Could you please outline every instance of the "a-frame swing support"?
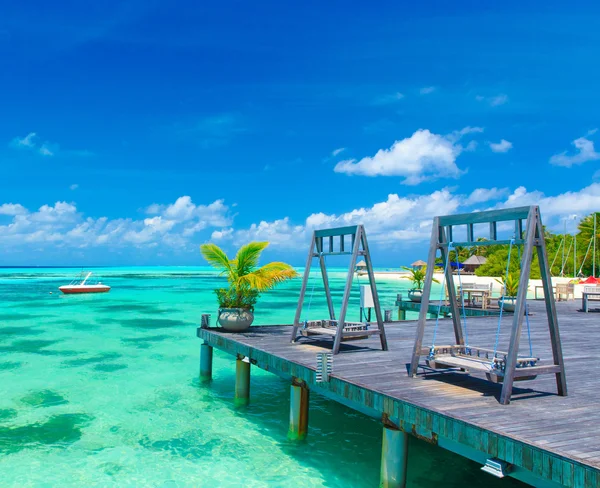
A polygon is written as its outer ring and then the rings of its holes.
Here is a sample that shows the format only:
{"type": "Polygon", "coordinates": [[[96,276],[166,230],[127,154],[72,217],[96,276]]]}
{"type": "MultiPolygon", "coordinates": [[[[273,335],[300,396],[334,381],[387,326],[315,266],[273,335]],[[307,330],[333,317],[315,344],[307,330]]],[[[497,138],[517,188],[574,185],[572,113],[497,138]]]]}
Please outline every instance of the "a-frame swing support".
{"type": "Polygon", "coordinates": [[[379,335],[382,349],[387,351],[387,343],[381,309],[377,292],[374,273],[365,230],[362,225],[337,228],[314,230],[305,268],[297,310],[295,316],[291,341],[293,342],[298,338],[299,332],[304,336],[325,334],[334,337],[333,353],[338,354],[342,340],[363,338],[372,335],[379,335]],[[357,261],[360,255],[365,260],[369,283],[373,298],[376,318],[376,324],[361,324],[347,322],[346,318],[351,290],[357,261]],[[327,324],[334,324],[335,328],[325,327],[306,328],[305,323],[301,320],[313,259],[318,259],[328,307],[329,317],[327,324]],[[330,289],[325,257],[329,255],[351,255],[339,317],[336,319],[334,306],[330,289]],[[377,328],[368,328],[372,325],[377,328]],[[350,249],[346,248],[350,243],[350,249]]]}
{"type": "MultiPolygon", "coordinates": [[[[512,324],[510,340],[502,377],[503,385],[500,400],[502,404],[510,403],[514,379],[541,374],[555,374],[558,395],[567,396],[566,379],[557,317],[540,211],[538,206],[531,206],[508,209],[438,217],[434,218],[425,280],[416,337],[409,372],[410,376],[416,376],[421,356],[428,353],[422,344],[425,330],[436,256],[438,249],[441,254],[443,263],[447,262],[451,247],[464,246],[510,244],[511,240],[497,240],[497,224],[513,221],[515,226],[512,244],[524,246],[520,264],[521,268],[518,290],[512,324]],[[518,354],[534,248],[537,252],[544,293],[550,338],[553,356],[553,364],[523,368],[518,368],[518,354]],[[484,241],[476,241],[474,237],[474,225],[489,224],[489,239],[484,241]],[[453,242],[453,227],[466,226],[466,242],[453,242]],[[523,229],[523,219],[527,223],[523,229]]],[[[469,347],[464,340],[460,313],[451,270],[446,265],[445,284],[449,297],[456,345],[469,347]]]]}

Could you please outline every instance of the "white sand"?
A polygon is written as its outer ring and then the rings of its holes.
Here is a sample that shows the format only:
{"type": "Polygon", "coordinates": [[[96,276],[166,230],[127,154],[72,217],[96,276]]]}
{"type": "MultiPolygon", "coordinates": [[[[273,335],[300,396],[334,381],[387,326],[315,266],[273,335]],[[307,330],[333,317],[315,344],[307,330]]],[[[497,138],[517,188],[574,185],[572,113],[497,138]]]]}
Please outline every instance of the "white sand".
{"type": "MultiPolygon", "coordinates": [[[[487,285],[492,284],[492,296],[500,296],[501,285],[498,282],[499,277],[481,277],[474,275],[467,275],[461,274],[461,279],[462,283],[481,284],[487,285]]],[[[404,271],[392,272],[394,271],[376,272],[375,276],[378,281],[391,281],[400,280],[405,281],[409,273],[404,271]]],[[[528,289],[528,298],[535,298],[535,286],[542,286],[542,279],[530,279],[528,289]]],[[[552,277],[553,285],[568,283],[574,278],[564,277],[552,277]]],[[[581,298],[584,285],[575,285],[575,298],[581,298]]],[[[443,273],[434,273],[434,277],[441,283],[443,279],[443,273]]],[[[458,285],[458,275],[454,274],[453,279],[456,287],[458,285]]],[[[543,291],[540,287],[538,290],[538,298],[543,298],[543,291]]]]}

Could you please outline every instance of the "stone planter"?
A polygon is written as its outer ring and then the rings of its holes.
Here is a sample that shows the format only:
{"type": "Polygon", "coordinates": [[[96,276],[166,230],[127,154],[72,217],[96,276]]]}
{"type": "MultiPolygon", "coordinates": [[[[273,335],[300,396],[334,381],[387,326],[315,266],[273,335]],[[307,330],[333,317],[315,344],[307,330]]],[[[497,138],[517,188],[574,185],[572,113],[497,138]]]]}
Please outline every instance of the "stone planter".
{"type": "Polygon", "coordinates": [[[502,307],[503,311],[508,312],[514,312],[515,310],[516,301],[516,297],[504,297],[504,304],[502,304],[502,298],[498,299],[498,303],[499,307],[502,307]]]}
{"type": "Polygon", "coordinates": [[[408,291],[408,296],[411,301],[416,302],[421,302],[423,293],[423,291],[419,289],[413,289],[408,291]]]}
{"type": "Polygon", "coordinates": [[[225,330],[233,332],[241,332],[249,329],[254,319],[254,315],[253,312],[247,309],[239,308],[233,308],[229,309],[223,308],[224,309],[219,309],[218,322],[225,330]]]}

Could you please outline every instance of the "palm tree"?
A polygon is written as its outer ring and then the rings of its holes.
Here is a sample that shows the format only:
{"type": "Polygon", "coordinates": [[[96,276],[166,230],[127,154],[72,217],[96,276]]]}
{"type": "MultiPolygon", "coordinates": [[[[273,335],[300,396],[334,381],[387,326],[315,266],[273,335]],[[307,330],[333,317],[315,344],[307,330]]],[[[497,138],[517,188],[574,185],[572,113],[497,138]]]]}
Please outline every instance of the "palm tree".
{"type": "Polygon", "coordinates": [[[578,249],[581,256],[582,267],[584,271],[583,274],[592,275],[594,270],[593,262],[594,263],[598,261],[597,253],[598,251],[597,240],[600,236],[600,212],[595,212],[583,218],[578,225],[579,233],[577,237],[578,247],[582,246],[578,249]],[[589,248],[596,248],[596,256],[594,256],[594,252],[590,253],[587,261],[584,254],[588,254],[589,248]],[[594,236],[594,215],[596,218],[596,233],[594,236]],[[592,241],[596,238],[596,244],[592,241]]]}
{"type": "MultiPolygon", "coordinates": [[[[484,244],[480,245],[475,245],[469,248],[469,257],[474,255],[479,256],[485,256],[487,252],[487,248],[488,246],[484,244]]],[[[488,239],[481,237],[480,237],[476,239],[476,242],[486,242],[489,240],[488,239]]]]}
{"type": "MultiPolygon", "coordinates": [[[[415,268],[410,268],[404,266],[401,268],[409,272],[409,275],[404,278],[412,282],[416,290],[422,290],[424,282],[426,275],[426,266],[419,267],[415,268]]],[[[438,283],[440,282],[437,279],[433,278],[432,281],[438,283]]]]}
{"type": "Polygon", "coordinates": [[[200,247],[202,255],[210,265],[222,271],[222,274],[226,276],[229,284],[229,288],[215,290],[221,308],[247,308],[252,310],[260,293],[271,289],[280,283],[298,276],[295,270],[288,264],[281,262],[271,262],[258,268],[258,263],[261,253],[270,244],[266,242],[251,242],[239,248],[234,259],[230,259],[220,247],[212,243],[204,244],[200,247]]]}

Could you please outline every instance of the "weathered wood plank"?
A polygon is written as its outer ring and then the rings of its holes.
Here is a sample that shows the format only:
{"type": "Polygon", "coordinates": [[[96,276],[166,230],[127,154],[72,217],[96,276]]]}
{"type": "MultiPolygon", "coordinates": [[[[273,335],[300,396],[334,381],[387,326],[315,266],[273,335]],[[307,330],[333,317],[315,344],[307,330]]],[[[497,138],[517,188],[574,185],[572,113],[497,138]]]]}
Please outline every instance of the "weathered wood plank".
{"type": "MultiPolygon", "coordinates": [[[[349,342],[341,344],[340,353],[334,359],[332,376],[329,383],[319,385],[315,384],[316,352],[331,352],[331,342],[303,338],[293,344],[288,343],[291,326],[254,327],[246,334],[226,334],[217,329],[207,329],[197,332],[212,346],[228,353],[248,355],[258,366],[282,376],[296,376],[310,384],[311,389],[373,412],[386,412],[419,435],[449,439],[482,452],[488,457],[498,457],[539,475],[569,486],[596,486],[600,464],[600,397],[598,393],[597,380],[600,368],[591,345],[600,342],[599,315],[579,313],[579,302],[557,302],[556,309],[561,327],[564,360],[570,376],[570,397],[556,396],[553,375],[540,376],[532,381],[514,383],[512,404],[504,407],[498,403],[501,385],[492,384],[474,375],[419,370],[415,379],[406,375],[406,364],[410,360],[417,325],[415,321],[387,324],[388,351],[382,351],[378,336],[354,344],[349,342]]],[[[544,302],[530,302],[530,322],[535,355],[541,358],[540,366],[555,367],[544,302]]],[[[482,317],[469,320],[469,338],[471,343],[484,347],[492,346],[498,318],[482,317]]],[[[440,322],[437,341],[452,343],[454,338],[451,319],[440,322]]],[[[509,343],[510,327],[507,320],[501,331],[499,348],[509,343]]],[[[521,347],[522,354],[528,354],[527,347],[521,347]]]]}

